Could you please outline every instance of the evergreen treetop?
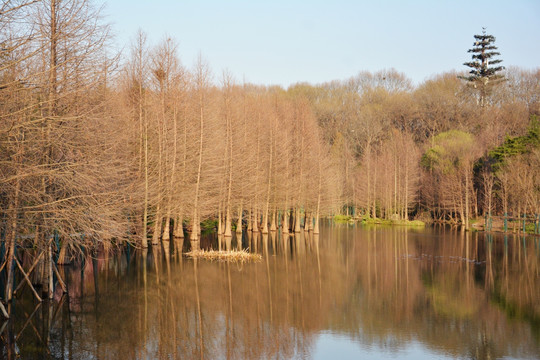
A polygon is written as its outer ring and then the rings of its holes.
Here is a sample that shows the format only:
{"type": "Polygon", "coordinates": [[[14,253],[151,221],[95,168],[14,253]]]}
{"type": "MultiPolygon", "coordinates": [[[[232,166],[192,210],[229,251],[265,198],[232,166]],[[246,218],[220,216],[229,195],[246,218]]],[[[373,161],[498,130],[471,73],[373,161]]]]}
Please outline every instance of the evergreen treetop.
{"type": "Polygon", "coordinates": [[[498,73],[504,70],[504,66],[498,65],[503,61],[494,57],[501,55],[494,44],[496,38],[492,35],[487,34],[484,27],[481,35],[474,35],[475,41],[472,48],[467,51],[472,54],[472,61],[463,64],[470,68],[469,76],[460,76],[460,78],[469,82],[474,88],[479,90],[479,102],[481,106],[485,106],[485,100],[492,86],[505,80],[504,76],[498,73]]]}

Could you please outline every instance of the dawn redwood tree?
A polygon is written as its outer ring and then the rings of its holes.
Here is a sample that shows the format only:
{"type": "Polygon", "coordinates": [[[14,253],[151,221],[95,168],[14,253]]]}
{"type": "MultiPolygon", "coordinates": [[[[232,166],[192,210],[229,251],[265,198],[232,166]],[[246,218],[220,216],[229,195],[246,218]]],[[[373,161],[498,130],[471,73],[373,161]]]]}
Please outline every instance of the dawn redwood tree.
{"type": "MultiPolygon", "coordinates": [[[[233,180],[236,174],[234,169],[235,161],[235,144],[233,140],[235,130],[233,127],[233,122],[236,117],[234,111],[235,104],[234,89],[234,81],[228,72],[223,72],[222,87],[221,92],[222,98],[219,118],[222,126],[225,125],[221,130],[225,135],[225,145],[222,169],[223,173],[221,177],[223,197],[225,221],[225,225],[223,230],[226,237],[232,237],[232,218],[234,215],[232,210],[233,192],[233,180]]],[[[219,219],[221,224],[221,212],[219,219]]],[[[221,211],[222,206],[219,207],[221,211]]]]}
{"type": "Polygon", "coordinates": [[[469,76],[461,76],[459,77],[469,82],[479,93],[478,103],[483,107],[486,105],[486,100],[493,86],[502,82],[505,78],[500,72],[504,70],[504,66],[497,65],[503,61],[499,59],[494,58],[501,54],[495,50],[499,49],[494,45],[495,37],[486,33],[485,27],[480,35],[474,35],[475,41],[472,48],[467,51],[472,54],[472,61],[463,64],[472,69],[469,72],[469,76]]]}
{"type": "Polygon", "coordinates": [[[148,248],[147,232],[149,201],[149,160],[148,156],[149,152],[148,135],[149,129],[147,111],[148,106],[147,101],[149,69],[148,49],[147,45],[146,34],[139,30],[136,35],[131,47],[131,56],[125,67],[123,82],[123,91],[125,95],[125,105],[124,109],[126,116],[130,117],[133,123],[132,128],[136,129],[133,133],[130,140],[137,143],[137,152],[138,164],[137,177],[140,181],[141,188],[138,192],[143,193],[141,221],[141,238],[140,245],[144,248],[148,248]]]}
{"type": "MultiPolygon", "coordinates": [[[[128,232],[125,190],[129,182],[126,171],[125,132],[120,131],[125,125],[117,112],[109,112],[114,103],[109,81],[113,61],[107,53],[108,27],[99,21],[99,12],[90,1],[77,0],[71,1],[50,0],[4,2],[0,7],[0,42],[2,46],[2,56],[0,64],[0,88],[2,125],[0,125],[1,158],[0,199],[2,218],[8,213],[9,227],[8,249],[15,245],[17,235],[24,232],[33,236],[35,249],[44,251],[45,257],[35,270],[43,275],[43,291],[48,292],[52,279],[51,246],[50,239],[53,233],[60,234],[63,248],[67,243],[76,248],[82,243],[90,246],[110,242],[112,238],[123,239],[128,232]]],[[[7,281],[13,281],[12,270],[7,281]]]]}
{"type": "MultiPolygon", "coordinates": [[[[0,216],[3,220],[0,224],[5,235],[3,239],[6,252],[0,261],[0,266],[6,265],[7,279],[5,289],[0,295],[7,300],[11,299],[13,287],[15,268],[15,253],[17,236],[20,226],[21,204],[23,200],[20,192],[24,187],[24,181],[31,169],[24,163],[28,149],[27,125],[32,111],[28,109],[28,104],[32,102],[31,90],[26,84],[28,77],[34,75],[33,68],[28,65],[28,60],[38,52],[29,46],[36,36],[29,31],[25,31],[21,24],[27,24],[31,3],[16,1],[3,1],[0,7],[0,76],[0,164],[0,216]]],[[[2,305],[2,314],[6,313],[2,305]]]]}
{"type": "MultiPolygon", "coordinates": [[[[250,178],[249,174],[252,173],[252,166],[254,154],[250,140],[251,138],[251,112],[250,101],[246,84],[237,87],[235,92],[238,93],[235,97],[237,104],[237,116],[232,118],[231,125],[232,144],[234,144],[233,152],[234,156],[233,163],[233,191],[238,202],[238,216],[236,230],[237,233],[241,233],[242,229],[244,208],[249,205],[250,191],[250,178]]],[[[250,219],[246,219],[249,227],[251,224],[250,219]]]]}
{"type": "Polygon", "coordinates": [[[208,137],[211,123],[211,113],[210,104],[211,96],[210,92],[212,75],[209,67],[202,57],[203,56],[199,56],[192,74],[192,125],[195,130],[195,136],[193,140],[195,147],[192,155],[193,159],[193,177],[191,182],[193,186],[192,197],[192,207],[193,211],[191,220],[192,226],[192,231],[190,237],[192,244],[198,246],[200,231],[200,221],[205,198],[201,198],[202,188],[202,183],[206,179],[202,177],[203,172],[208,170],[209,160],[205,156],[205,152],[209,153],[206,148],[210,145],[208,137]]]}
{"type": "Polygon", "coordinates": [[[152,60],[152,71],[157,105],[156,112],[158,135],[158,160],[157,164],[158,168],[157,199],[156,207],[155,226],[152,240],[152,244],[158,244],[160,235],[164,241],[168,241],[170,237],[170,223],[174,209],[173,202],[173,196],[176,188],[180,187],[177,178],[177,171],[179,155],[179,141],[178,130],[182,112],[182,105],[184,101],[184,71],[177,56],[177,46],[173,39],[167,38],[158,45],[154,52],[152,60]],[[160,228],[163,222],[163,229],[160,228]]]}
{"type": "Polygon", "coordinates": [[[47,239],[55,231],[71,244],[77,247],[83,240],[76,234],[83,233],[85,242],[108,241],[114,237],[121,239],[126,235],[125,212],[122,204],[127,204],[122,190],[128,185],[123,159],[125,148],[124,133],[117,130],[123,126],[118,113],[109,110],[113,93],[108,87],[108,74],[114,63],[108,53],[109,27],[100,21],[100,11],[91,1],[83,0],[66,1],[60,0],[38,1],[32,15],[36,30],[36,46],[43,49],[32,61],[37,73],[30,81],[36,86],[35,95],[39,101],[35,105],[33,116],[35,127],[32,131],[35,135],[32,143],[37,154],[33,159],[40,171],[33,174],[35,184],[26,193],[34,197],[27,200],[28,211],[40,214],[34,220],[36,239],[47,239]]]}

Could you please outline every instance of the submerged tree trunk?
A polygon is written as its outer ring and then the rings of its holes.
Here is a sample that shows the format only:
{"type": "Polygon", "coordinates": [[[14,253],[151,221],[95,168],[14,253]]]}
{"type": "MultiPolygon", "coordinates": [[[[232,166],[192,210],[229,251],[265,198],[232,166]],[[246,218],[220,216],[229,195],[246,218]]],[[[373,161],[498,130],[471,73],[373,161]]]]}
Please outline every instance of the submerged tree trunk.
{"type": "Polygon", "coordinates": [[[408,159],[406,159],[405,162],[405,192],[404,196],[405,196],[404,200],[403,209],[403,217],[405,220],[409,220],[408,209],[409,203],[408,205],[409,197],[409,186],[408,182],[409,180],[408,178],[409,174],[408,159]]]}
{"type": "Polygon", "coordinates": [[[9,211],[11,217],[10,230],[7,241],[7,272],[8,276],[7,281],[5,295],[5,301],[11,301],[14,282],[15,261],[16,240],[18,228],[17,229],[18,224],[17,220],[18,214],[19,199],[20,185],[20,181],[16,180],[14,197],[13,199],[11,211],[9,211]]]}
{"type": "Polygon", "coordinates": [[[311,224],[310,223],[311,217],[309,212],[307,210],[304,215],[304,230],[305,232],[309,232],[311,224]]]}
{"type": "Polygon", "coordinates": [[[218,212],[218,229],[217,231],[218,235],[223,235],[224,232],[222,211],[220,205],[218,212]]]}
{"type": "Polygon", "coordinates": [[[318,185],[317,202],[314,222],[313,229],[313,233],[315,234],[319,234],[319,226],[320,206],[321,202],[322,180],[322,176],[321,155],[320,144],[318,144],[318,150],[319,154],[318,159],[318,185]]]}
{"type": "Polygon", "coordinates": [[[249,232],[253,231],[252,230],[252,211],[250,210],[248,210],[247,228],[246,230],[249,232]]]}
{"type": "Polygon", "coordinates": [[[41,274],[42,293],[42,297],[49,297],[50,288],[51,276],[50,272],[51,268],[50,245],[48,242],[50,240],[46,239],[47,244],[44,250],[44,254],[45,254],[42,268],[41,269],[42,273],[41,274]]]}
{"type": "Polygon", "coordinates": [[[232,228],[231,230],[232,225],[232,221],[231,216],[230,209],[228,206],[227,210],[225,223],[225,227],[224,236],[227,237],[232,237],[232,228]]]}
{"type": "Polygon", "coordinates": [[[258,219],[257,221],[258,213],[258,212],[255,208],[253,211],[252,217],[253,215],[252,222],[252,232],[259,232],[258,219]]]}
{"type": "Polygon", "coordinates": [[[158,203],[157,207],[155,219],[154,230],[152,238],[152,245],[156,245],[159,244],[159,240],[161,236],[162,228],[162,221],[163,221],[161,213],[161,208],[159,204],[158,203]]]}
{"type": "Polygon", "coordinates": [[[62,265],[66,265],[71,263],[70,259],[68,257],[68,240],[64,239],[61,244],[61,246],[58,257],[57,264],[62,265]]]}
{"type": "Polygon", "coordinates": [[[294,226],[294,231],[295,233],[299,233],[301,231],[300,216],[300,209],[297,207],[295,211],[294,226]]]}
{"type": "Polygon", "coordinates": [[[180,257],[181,259],[181,255],[183,247],[184,241],[184,237],[175,237],[174,240],[174,254],[178,254],[180,257]]]}
{"type": "Polygon", "coordinates": [[[268,229],[268,210],[267,208],[263,216],[263,221],[262,228],[261,232],[264,234],[268,234],[269,230],[268,229]]]}
{"type": "Polygon", "coordinates": [[[275,232],[277,230],[276,221],[276,216],[277,210],[275,210],[274,212],[273,210],[272,216],[270,230],[271,232],[275,232]]]}
{"type": "Polygon", "coordinates": [[[287,208],[285,208],[283,216],[283,221],[282,230],[283,234],[288,234],[289,232],[289,213],[287,208]]]}
{"type": "Polygon", "coordinates": [[[463,196],[464,194],[466,198],[467,197],[466,193],[467,189],[463,189],[463,185],[462,181],[459,177],[459,175],[458,175],[459,189],[458,193],[459,197],[459,208],[461,223],[464,227],[465,225],[465,213],[464,200],[463,196]]]}
{"type": "Polygon", "coordinates": [[[54,291],[54,284],[53,271],[54,261],[52,255],[52,243],[50,240],[47,248],[48,268],[47,266],[48,286],[48,297],[49,299],[53,299],[54,291]]]}
{"type": "Polygon", "coordinates": [[[319,234],[320,233],[319,224],[319,216],[320,216],[318,212],[317,212],[314,219],[313,233],[315,234],[319,234]]]}
{"type": "Polygon", "coordinates": [[[243,216],[243,212],[242,205],[240,205],[238,213],[238,219],[237,223],[236,232],[237,234],[241,234],[242,232],[243,216]]]}
{"type": "Polygon", "coordinates": [[[470,215],[469,212],[470,206],[469,202],[470,204],[469,196],[470,198],[469,187],[470,187],[469,182],[469,171],[466,171],[465,174],[465,225],[464,223],[465,229],[469,229],[469,219],[470,215]]]}
{"type": "Polygon", "coordinates": [[[197,212],[195,211],[193,216],[192,223],[192,231],[190,235],[190,239],[193,243],[193,241],[198,241],[199,239],[200,231],[200,227],[197,212]]]}
{"type": "Polygon", "coordinates": [[[166,215],[162,235],[162,241],[169,241],[170,239],[170,215],[166,215]]]}
{"type": "Polygon", "coordinates": [[[183,224],[183,220],[182,215],[178,215],[174,222],[174,229],[173,234],[174,238],[184,238],[183,224]]]}

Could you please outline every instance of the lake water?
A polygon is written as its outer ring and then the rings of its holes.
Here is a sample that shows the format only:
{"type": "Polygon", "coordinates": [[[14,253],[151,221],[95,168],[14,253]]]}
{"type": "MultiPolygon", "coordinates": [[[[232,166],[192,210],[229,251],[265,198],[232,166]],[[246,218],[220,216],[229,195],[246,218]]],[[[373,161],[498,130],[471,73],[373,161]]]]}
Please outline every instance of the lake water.
{"type": "MultiPolygon", "coordinates": [[[[190,259],[151,250],[146,256],[139,251],[122,252],[107,258],[102,255],[62,269],[69,291],[65,296],[57,288],[54,301],[38,304],[27,289],[14,303],[12,320],[1,325],[3,358],[19,355],[24,359],[302,359],[451,359],[540,358],[540,243],[538,238],[467,233],[447,228],[408,229],[399,227],[366,227],[341,224],[325,224],[319,236],[299,234],[290,237],[254,235],[244,239],[243,246],[264,256],[261,262],[241,265],[190,259]]],[[[201,246],[218,246],[216,240],[208,239],[201,246]]],[[[238,246],[234,238],[231,246],[238,246]]]]}

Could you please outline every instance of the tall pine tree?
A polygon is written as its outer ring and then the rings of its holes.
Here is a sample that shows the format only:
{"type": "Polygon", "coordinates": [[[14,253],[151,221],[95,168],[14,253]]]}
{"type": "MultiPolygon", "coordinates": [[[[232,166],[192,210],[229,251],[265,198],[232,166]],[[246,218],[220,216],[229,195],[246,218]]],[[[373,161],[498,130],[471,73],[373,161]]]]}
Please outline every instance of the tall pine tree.
{"type": "Polygon", "coordinates": [[[486,100],[494,86],[505,80],[504,76],[498,72],[504,71],[504,66],[497,65],[503,60],[493,58],[501,54],[495,50],[499,49],[494,45],[495,37],[486,33],[486,29],[484,27],[481,35],[474,35],[475,41],[472,48],[467,51],[472,54],[472,61],[463,63],[471,69],[468,76],[459,76],[470,83],[479,93],[479,97],[478,102],[482,107],[486,105],[486,100]]]}

